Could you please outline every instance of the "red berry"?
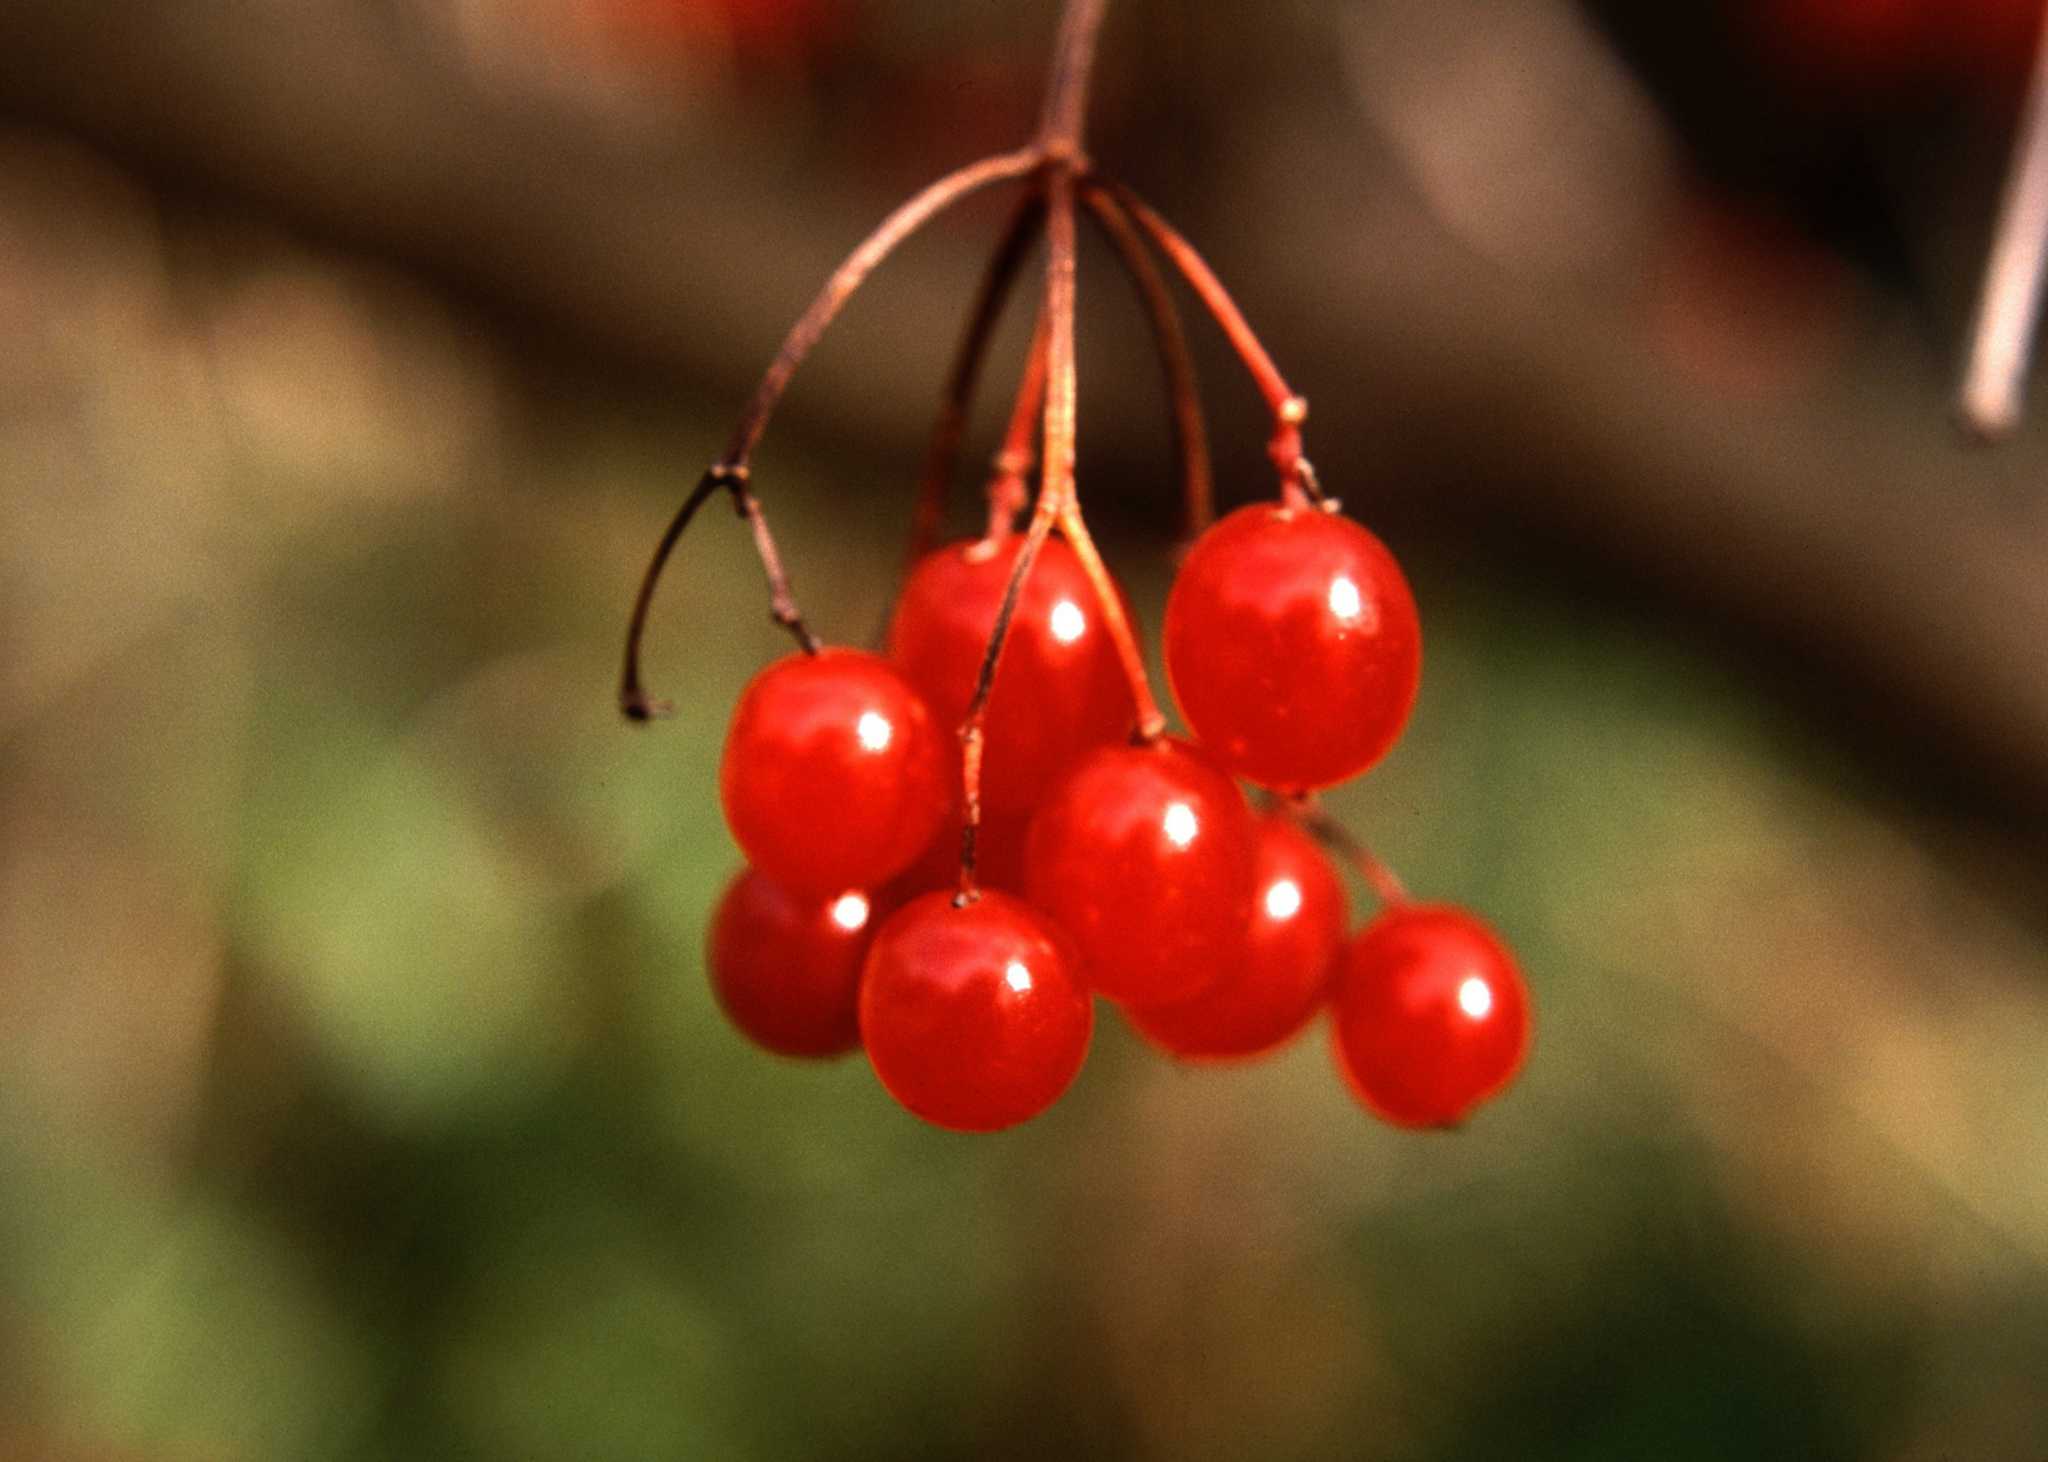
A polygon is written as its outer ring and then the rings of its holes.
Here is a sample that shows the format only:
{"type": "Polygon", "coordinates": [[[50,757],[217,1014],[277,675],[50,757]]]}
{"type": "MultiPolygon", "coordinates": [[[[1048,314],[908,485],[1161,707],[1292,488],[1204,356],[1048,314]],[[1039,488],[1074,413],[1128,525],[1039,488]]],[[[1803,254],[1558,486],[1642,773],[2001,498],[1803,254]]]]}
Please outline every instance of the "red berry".
{"type": "Polygon", "coordinates": [[[1440,905],[1395,905],[1376,918],[1344,951],[1334,1002],[1336,1055],[1357,1096],[1370,1108],[1394,1124],[1417,1127],[1450,1125],[1508,1084],[1521,1065],[1529,1039],[1529,994],[1509,952],[1487,926],[1463,909],[1440,905]]]}
{"type": "Polygon", "coordinates": [[[881,886],[912,863],[937,831],[952,803],[952,761],[922,701],[890,664],[865,652],[834,649],[785,657],[758,674],[740,696],[725,746],[719,782],[727,823],[750,863],[795,890],[822,893],[881,886]]]}
{"type": "Polygon", "coordinates": [[[1253,505],[1227,515],[1199,539],[1184,560],[1168,600],[1165,623],[1165,662],[1176,699],[1198,741],[1230,771],[1266,786],[1291,792],[1328,786],[1364,771],[1388,750],[1404,725],[1417,692],[1421,640],[1415,605],[1399,566],[1378,538],[1350,519],[1308,507],[1253,505]]]}
{"type": "Polygon", "coordinates": [[[748,869],[728,886],[714,915],[708,939],[707,962],[713,993],[727,1016],[747,1037],[769,1050],[792,1056],[821,1057],[841,1054],[859,1046],[857,1000],[860,971],[873,931],[874,913],[868,897],[858,891],[819,896],[793,893],[757,870],[748,869]]]}
{"type": "Polygon", "coordinates": [[[1127,1006],[1126,1018],[1145,1038],[1174,1056],[1202,1059],[1239,1058],[1270,1050],[1296,1034],[1319,1009],[1327,993],[1346,930],[1346,901],[1338,877],[1314,841],[1292,819],[1276,814],[1258,819],[1256,838],[1256,893],[1251,919],[1238,960],[1217,984],[1188,1000],[1166,1006],[1127,1006]]]}
{"type": "MultiPolygon", "coordinates": [[[[1075,553],[1063,539],[1047,538],[1020,595],[986,711],[981,793],[985,808],[999,812],[1028,812],[1081,751],[1125,738],[1134,720],[1132,700],[1088,579],[1075,553]]],[[[1014,535],[999,546],[977,541],[950,544],[925,556],[913,570],[891,619],[888,654],[927,702],[939,724],[950,731],[964,720],[1005,590],[1024,540],[1014,535]]]]}
{"type": "Polygon", "coordinates": [[[947,892],[920,896],[887,921],[878,932],[866,961],[859,1002],[861,1032],[874,1070],[886,1089],[911,1112],[937,1125],[961,1131],[992,1132],[1030,1119],[1057,1101],[1080,1069],[1093,1031],[1093,1003],[1076,979],[1074,950],[1056,927],[1020,901],[992,891],[961,908],[947,892]]]}
{"type": "Polygon", "coordinates": [[[1241,791],[1211,762],[1187,742],[1166,738],[1149,745],[1102,748],[1086,756],[1057,787],[1032,820],[1026,851],[1026,886],[1030,900],[1072,936],[1083,960],[1082,977],[1102,994],[1135,1003],[1163,1004],[1191,997],[1219,980],[1241,952],[1254,892],[1253,819],[1241,791]]]}

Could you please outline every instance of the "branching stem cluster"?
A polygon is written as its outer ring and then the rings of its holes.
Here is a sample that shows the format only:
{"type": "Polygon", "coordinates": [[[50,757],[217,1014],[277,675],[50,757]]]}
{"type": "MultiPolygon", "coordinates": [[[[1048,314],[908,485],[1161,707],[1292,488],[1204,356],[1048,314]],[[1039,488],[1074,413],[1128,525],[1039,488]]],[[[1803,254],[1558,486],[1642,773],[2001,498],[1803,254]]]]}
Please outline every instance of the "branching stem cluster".
{"type": "Polygon", "coordinates": [[[677,541],[706,501],[722,489],[748,524],[768,582],[772,615],[808,654],[821,647],[801,614],[750,478],[751,457],[798,366],[870,273],[931,218],[971,195],[997,184],[1017,184],[1020,196],[986,269],[953,360],[921,472],[910,536],[912,560],[934,546],[986,357],[1022,268],[1042,238],[1046,257],[1042,302],[1006,433],[990,467],[985,552],[1006,545],[1031,497],[1029,479],[1036,465],[1037,492],[961,728],[964,826],[960,898],[974,898],[985,711],[1016,607],[1046,539],[1056,530],[1072,549],[1094,587],[1103,621],[1131,686],[1137,740],[1156,740],[1166,725],[1122,601],[1087,528],[1075,483],[1077,396],[1074,338],[1078,217],[1085,213],[1100,230],[1140,298],[1156,344],[1171,404],[1183,499],[1183,532],[1192,540],[1213,517],[1212,471],[1194,369],[1180,313],[1158,263],[1170,264],[1223,331],[1266,400],[1274,421],[1268,449],[1286,502],[1323,499],[1301,444],[1307,404],[1288,384],[1225,287],[1194,247],[1141,197],[1093,168],[1084,146],[1084,123],[1097,40],[1107,0],[1067,0],[1060,23],[1039,131],[1029,145],[974,162],[937,180],[897,207],[840,265],[788,332],[719,458],[708,467],[663,534],[641,581],[630,619],[619,696],[624,715],[642,722],[670,709],[644,690],[639,659],[652,595],[677,541]]]}

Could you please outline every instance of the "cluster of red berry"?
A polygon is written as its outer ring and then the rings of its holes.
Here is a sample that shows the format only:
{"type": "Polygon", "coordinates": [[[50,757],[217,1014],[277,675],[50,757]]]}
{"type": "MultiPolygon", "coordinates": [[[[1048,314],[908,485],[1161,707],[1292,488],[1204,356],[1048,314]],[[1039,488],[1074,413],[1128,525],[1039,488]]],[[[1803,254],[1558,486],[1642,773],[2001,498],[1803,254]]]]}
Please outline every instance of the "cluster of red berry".
{"type": "Polygon", "coordinates": [[[638,648],[654,584],[671,549],[703,501],[723,490],[752,528],[780,621],[801,649],[758,674],[739,698],[724,749],[720,786],[727,823],[751,866],[727,889],[710,927],[708,961],[715,994],[736,1026],[769,1050],[816,1058],[862,1048],[887,1091],[918,1116],[959,1131],[997,1131],[1037,1115],[1063,1094],[1083,1063],[1101,994],[1153,1045],[1187,1060],[1235,1059],[1273,1050],[1330,1005],[1339,1065],[1366,1106],[1402,1126],[1449,1125],[1510,1082],[1527,1047],[1528,996],[1511,956],[1481,922],[1459,908],[1410,902],[1397,880],[1314,804],[1314,794],[1375,765],[1404,728],[1418,687],[1421,642],[1413,597],[1390,552],[1321,493],[1300,445],[1305,410],[1204,261],[1159,215],[1088,164],[1078,134],[1101,0],[1068,0],[1044,125],[1034,145],[962,168],[903,205],[850,257],[790,333],[725,454],[704,476],[658,547],[634,609],[620,701],[635,720],[657,711],[639,685],[638,648]],[[990,182],[1029,184],[972,316],[927,468],[918,539],[929,543],[980,359],[1010,275],[1042,225],[1048,244],[1046,299],[989,492],[986,534],[915,555],[880,654],[822,646],[802,621],[749,479],[748,457],[795,366],[875,263],[940,207],[990,182]],[[1165,667],[1193,740],[1167,736],[1123,597],[1092,543],[1073,484],[1075,219],[1084,209],[1100,224],[1144,298],[1168,373],[1194,539],[1169,596],[1164,623],[1165,667]],[[1279,498],[1209,523],[1206,443],[1184,338],[1152,251],[1171,261],[1229,335],[1272,407],[1279,498]],[[1317,839],[1350,853],[1385,907],[1348,942],[1345,894],[1317,839]],[[1038,418],[1043,442],[1035,509],[1020,533],[1038,418]],[[1267,808],[1255,813],[1237,779],[1265,788],[1267,808]]]}
{"type": "Polygon", "coordinates": [[[1247,506],[1212,527],[1188,554],[1167,604],[1165,653],[1173,689],[1197,740],[1131,737],[1136,711],[1080,562],[1064,539],[1050,537],[1022,591],[987,706],[978,892],[958,893],[958,761],[942,729],[964,720],[1023,538],[993,537],[945,546],[917,564],[893,613],[887,659],[843,648],[790,656],[765,669],[741,695],[726,745],[720,783],[728,822],[752,866],[729,887],[713,921],[708,956],[715,992],[734,1024],[761,1045],[788,1054],[825,1057],[864,1046],[882,1084],[911,1111],[944,1127],[981,1131],[1011,1126],[1049,1107],[1079,1071],[1093,1028],[1091,991],[1115,1000],[1145,1039],[1178,1058],[1240,1058],[1275,1049],[1332,1004],[1339,1060],[1361,1098],[1389,1120],[1414,1126],[1452,1123],[1512,1077],[1527,1041],[1527,994],[1508,954],[1480,922],[1458,909],[1396,901],[1347,944],[1343,887],[1292,803],[1256,815],[1232,775],[1292,794],[1342,781],[1376,762],[1400,732],[1416,691],[1420,643],[1414,603],[1394,559],[1367,529],[1317,505],[1247,506]]]}

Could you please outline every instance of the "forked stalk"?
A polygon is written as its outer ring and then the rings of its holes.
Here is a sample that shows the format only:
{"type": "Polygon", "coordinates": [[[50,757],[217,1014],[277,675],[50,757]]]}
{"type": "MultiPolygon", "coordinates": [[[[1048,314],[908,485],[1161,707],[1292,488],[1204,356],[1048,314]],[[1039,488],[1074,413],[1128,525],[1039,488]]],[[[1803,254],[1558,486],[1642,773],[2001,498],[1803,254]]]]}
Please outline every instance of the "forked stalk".
{"type": "Polygon", "coordinates": [[[1006,307],[1015,278],[1041,231],[1044,211],[1043,197],[1034,190],[1020,199],[982,279],[947,380],[940,411],[924,459],[905,567],[913,565],[936,545],[942,527],[946,500],[987,352],[1006,307]]]}
{"type": "Polygon", "coordinates": [[[1408,890],[1395,872],[1328,812],[1313,794],[1283,799],[1281,805],[1310,833],[1351,865],[1384,906],[1393,907],[1409,902],[1408,890]]]}
{"type": "Polygon", "coordinates": [[[1136,738],[1142,742],[1155,741],[1164,731],[1167,722],[1153,695],[1146,666],[1121,599],[1087,528],[1077,499],[1070,499],[1060,512],[1060,526],[1092,584],[1103,618],[1131,691],[1136,717],[1136,738]]]}
{"type": "Polygon", "coordinates": [[[1301,429],[1308,412],[1307,401],[1292,390],[1227,289],[1197,250],[1159,214],[1126,186],[1096,175],[1090,183],[1107,191],[1180,273],[1211,314],[1254,379],[1274,417],[1274,429],[1267,449],[1281,480],[1283,493],[1291,500],[1322,497],[1313,472],[1304,456],[1301,429]]]}
{"type": "Polygon", "coordinates": [[[984,542],[992,547],[1003,542],[1014,529],[1015,519],[1029,500],[1027,481],[1036,460],[1034,442],[1043,408],[1049,347],[1049,323],[1047,314],[1041,309],[1026,357],[1025,373],[1019,385],[1002,443],[992,460],[986,491],[987,523],[984,542]]]}
{"type": "Polygon", "coordinates": [[[980,897],[977,876],[977,847],[981,817],[981,760],[984,746],[986,711],[1009,632],[1026,583],[1055,519],[1054,506],[1043,490],[1008,581],[977,674],[974,690],[959,730],[962,755],[962,852],[957,903],[966,904],[980,897]]]}
{"type": "Polygon", "coordinates": [[[670,714],[672,703],[646,695],[640,673],[640,652],[654,590],[672,551],[702,505],[716,490],[727,490],[739,515],[749,521],[753,542],[769,586],[772,618],[791,633],[804,653],[817,654],[821,644],[801,616],[764,514],[747,484],[747,469],[718,463],[707,470],[668,525],[640,581],[629,621],[619,695],[620,710],[630,721],[643,722],[670,714]]]}
{"type": "Polygon", "coordinates": [[[1213,478],[1206,427],[1192,355],[1181,319],[1172,295],[1139,234],[1118,202],[1099,183],[1083,180],[1080,196],[1119,259],[1144,308],[1160,359],[1170,404],[1183,493],[1183,541],[1190,542],[1200,535],[1213,519],[1213,478]]]}
{"type": "Polygon", "coordinates": [[[946,175],[898,207],[846,258],[790,330],[744,412],[723,455],[709,467],[666,530],[641,580],[629,626],[619,696],[622,713],[638,723],[665,712],[668,704],[649,697],[643,687],[639,659],[651,597],[677,541],[711,492],[722,486],[732,494],[736,509],[747,519],[770,586],[772,617],[791,632],[805,653],[815,653],[819,646],[798,609],[759,502],[748,487],[750,457],[794,372],[848,300],[877,265],[931,217],[983,187],[1027,175],[1045,164],[1045,150],[1036,146],[983,159],[946,175]]]}

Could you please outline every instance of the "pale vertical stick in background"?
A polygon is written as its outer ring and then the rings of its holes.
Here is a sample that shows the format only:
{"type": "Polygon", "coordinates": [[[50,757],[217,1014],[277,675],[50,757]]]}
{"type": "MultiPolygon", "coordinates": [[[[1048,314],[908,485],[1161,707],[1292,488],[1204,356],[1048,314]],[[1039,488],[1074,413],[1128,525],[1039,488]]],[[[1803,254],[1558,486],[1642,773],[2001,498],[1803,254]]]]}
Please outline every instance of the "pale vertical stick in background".
{"type": "Polygon", "coordinates": [[[2017,426],[2021,413],[2025,378],[2040,309],[2044,264],[2048,257],[2048,24],[2044,24],[2037,46],[2035,61],[1970,343],[1969,356],[1959,390],[1958,408],[1966,427],[1989,440],[2005,436],[2017,426]]]}

